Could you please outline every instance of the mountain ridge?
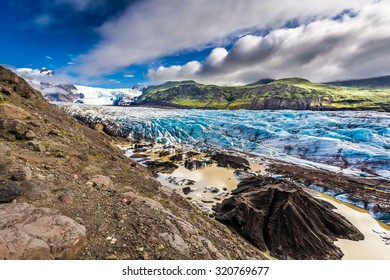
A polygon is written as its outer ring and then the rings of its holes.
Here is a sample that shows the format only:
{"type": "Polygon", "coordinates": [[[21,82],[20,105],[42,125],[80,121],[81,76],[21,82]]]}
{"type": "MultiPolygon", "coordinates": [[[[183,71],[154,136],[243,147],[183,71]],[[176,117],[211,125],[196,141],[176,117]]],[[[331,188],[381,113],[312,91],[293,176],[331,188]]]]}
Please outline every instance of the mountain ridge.
{"type": "Polygon", "coordinates": [[[383,89],[387,88],[386,89],[390,88],[390,75],[386,75],[384,76],[374,77],[370,78],[356,79],[337,81],[328,82],[325,84],[329,84],[338,86],[355,87],[362,88],[383,89]]]}
{"type": "Polygon", "coordinates": [[[227,86],[205,85],[191,81],[183,81],[169,82],[159,85],[146,87],[135,103],[136,105],[172,107],[181,108],[224,109],[241,109],[260,110],[269,109],[274,110],[283,109],[306,110],[367,110],[390,111],[390,89],[371,89],[343,87],[327,84],[313,83],[306,79],[296,77],[292,78],[285,78],[277,80],[267,79],[262,84],[260,80],[258,83],[241,86],[227,86]]]}

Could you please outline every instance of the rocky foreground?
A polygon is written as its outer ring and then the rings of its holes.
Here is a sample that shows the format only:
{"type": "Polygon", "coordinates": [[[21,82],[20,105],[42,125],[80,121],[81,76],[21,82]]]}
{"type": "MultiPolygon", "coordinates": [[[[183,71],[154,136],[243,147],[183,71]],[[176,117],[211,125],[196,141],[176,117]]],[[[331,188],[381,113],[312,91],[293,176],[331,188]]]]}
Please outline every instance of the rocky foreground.
{"type": "Polygon", "coordinates": [[[94,130],[87,127],[46,101],[39,92],[33,89],[22,79],[10,71],[0,66],[0,259],[265,259],[265,255],[236,234],[201,212],[178,194],[161,186],[147,169],[124,156],[122,152],[112,144],[114,140],[99,130],[99,126],[94,130]]]}

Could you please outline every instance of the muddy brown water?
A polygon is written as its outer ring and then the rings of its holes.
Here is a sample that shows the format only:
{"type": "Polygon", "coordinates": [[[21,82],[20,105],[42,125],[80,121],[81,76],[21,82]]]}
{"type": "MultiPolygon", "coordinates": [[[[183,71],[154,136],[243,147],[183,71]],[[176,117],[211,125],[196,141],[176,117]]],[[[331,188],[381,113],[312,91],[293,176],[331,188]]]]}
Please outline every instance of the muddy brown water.
{"type": "MultiPolygon", "coordinates": [[[[377,232],[390,234],[390,226],[387,225],[372,218],[367,211],[350,205],[318,192],[310,191],[316,198],[324,200],[335,206],[335,211],[343,216],[362,232],[365,238],[361,241],[355,241],[340,239],[334,243],[340,248],[344,254],[343,260],[390,260],[390,245],[386,245],[385,243],[377,232]]],[[[216,194],[207,191],[207,187],[216,187],[221,190],[225,189],[228,197],[232,190],[236,188],[238,182],[233,173],[235,169],[219,167],[215,164],[202,169],[191,171],[181,165],[171,174],[160,174],[157,179],[163,185],[172,188],[176,190],[194,203],[202,206],[201,210],[211,212],[212,206],[219,202],[215,198],[216,194]],[[169,176],[194,180],[195,184],[191,186],[192,192],[185,196],[181,189],[187,186],[178,186],[167,181],[169,176]]],[[[250,161],[251,170],[262,175],[265,171],[265,167],[257,163],[250,161]]],[[[158,155],[152,154],[151,158],[158,158],[158,155]]],[[[219,198],[222,200],[227,196],[219,198]]]]}
{"type": "Polygon", "coordinates": [[[352,223],[356,227],[361,231],[365,238],[360,241],[355,241],[340,239],[335,243],[342,251],[344,255],[343,259],[348,260],[390,260],[390,245],[386,245],[382,240],[378,233],[373,232],[375,231],[390,234],[390,226],[383,223],[372,218],[368,212],[368,211],[352,206],[337,200],[332,197],[322,194],[320,194],[320,198],[330,203],[336,207],[335,212],[339,213],[352,223]]]}
{"type": "MultiPolygon", "coordinates": [[[[365,237],[363,241],[353,241],[340,239],[334,243],[340,248],[344,254],[343,260],[378,260],[385,259],[390,260],[390,245],[385,244],[379,234],[373,231],[390,233],[390,226],[387,225],[372,218],[367,211],[350,205],[323,194],[317,193],[316,197],[324,200],[330,203],[336,207],[335,211],[343,216],[362,232],[365,237]]],[[[179,191],[185,186],[177,186],[166,181],[167,177],[172,176],[194,180],[196,183],[191,187],[194,191],[184,197],[190,197],[195,204],[198,202],[211,209],[212,205],[216,205],[217,201],[210,203],[205,203],[201,200],[212,200],[215,194],[205,191],[205,187],[214,186],[220,189],[226,188],[230,191],[236,188],[238,182],[233,174],[234,169],[218,167],[214,163],[212,166],[202,169],[191,171],[181,166],[170,175],[162,175],[157,179],[164,185],[176,189],[179,191]]],[[[261,173],[265,170],[261,165],[251,162],[252,170],[261,173]]]]}

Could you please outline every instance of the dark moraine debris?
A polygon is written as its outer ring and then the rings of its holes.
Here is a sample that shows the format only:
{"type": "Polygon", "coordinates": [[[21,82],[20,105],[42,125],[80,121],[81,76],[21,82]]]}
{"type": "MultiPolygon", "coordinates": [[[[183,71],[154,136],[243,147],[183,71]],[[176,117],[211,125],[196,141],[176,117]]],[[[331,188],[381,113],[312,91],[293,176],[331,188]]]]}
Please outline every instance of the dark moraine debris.
{"type": "Polygon", "coordinates": [[[340,249],[334,245],[334,241],[338,238],[354,240],[361,240],[365,238],[352,224],[339,214],[333,211],[334,207],[330,204],[314,198],[303,190],[301,186],[295,183],[261,176],[241,182],[232,196],[213,208],[217,220],[230,225],[262,251],[269,249],[271,255],[280,259],[340,259],[343,255],[340,249]]]}
{"type": "Polygon", "coordinates": [[[199,154],[201,153],[192,151],[189,151],[185,152],[179,153],[169,158],[172,161],[182,161],[190,158],[196,156],[201,155],[199,154]]]}
{"type": "Polygon", "coordinates": [[[205,168],[208,166],[212,165],[212,160],[205,158],[207,159],[187,159],[184,164],[184,167],[189,170],[192,171],[199,169],[205,168]]]}
{"type": "Polygon", "coordinates": [[[148,161],[144,163],[154,174],[159,173],[166,173],[170,174],[171,173],[179,167],[177,165],[170,162],[160,161],[148,161]]]}
{"type": "Polygon", "coordinates": [[[217,162],[217,166],[222,167],[232,168],[239,169],[249,169],[249,162],[245,158],[238,156],[230,155],[221,153],[217,153],[211,157],[211,159],[217,162]]]}
{"type": "Polygon", "coordinates": [[[183,193],[186,195],[187,195],[193,190],[189,187],[185,187],[183,188],[182,189],[183,193]]]}

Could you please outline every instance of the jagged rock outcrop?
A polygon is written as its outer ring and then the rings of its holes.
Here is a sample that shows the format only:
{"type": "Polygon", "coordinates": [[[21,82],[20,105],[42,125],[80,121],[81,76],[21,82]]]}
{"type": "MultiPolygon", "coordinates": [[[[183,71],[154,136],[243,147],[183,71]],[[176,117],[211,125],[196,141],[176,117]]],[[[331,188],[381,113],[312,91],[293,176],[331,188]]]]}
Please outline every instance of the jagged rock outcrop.
{"type": "Polygon", "coordinates": [[[86,228],[73,220],[65,216],[59,215],[58,211],[47,208],[36,208],[26,203],[18,203],[16,204],[6,204],[0,205],[0,259],[38,259],[42,260],[53,259],[72,259],[80,249],[84,247],[86,243],[86,228]]]}
{"type": "Polygon", "coordinates": [[[365,237],[350,223],[340,215],[332,211],[333,206],[325,202],[316,199],[302,190],[301,186],[291,182],[263,177],[256,177],[240,183],[233,196],[214,207],[216,219],[231,226],[260,249],[264,251],[268,249],[271,255],[280,259],[340,259],[343,255],[340,249],[332,243],[338,238],[343,238],[353,240],[361,240],[365,237]]]}

